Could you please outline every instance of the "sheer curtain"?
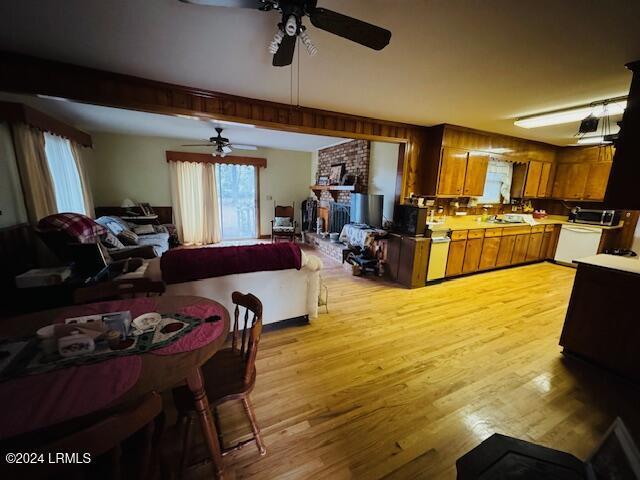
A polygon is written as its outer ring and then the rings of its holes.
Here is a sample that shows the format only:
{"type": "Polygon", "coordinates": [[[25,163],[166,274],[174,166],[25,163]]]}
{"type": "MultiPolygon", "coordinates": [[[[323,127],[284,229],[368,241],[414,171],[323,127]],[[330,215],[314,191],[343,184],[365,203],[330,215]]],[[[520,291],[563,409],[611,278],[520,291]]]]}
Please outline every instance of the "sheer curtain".
{"type": "Polygon", "coordinates": [[[44,132],[45,144],[45,151],[47,161],[53,182],[57,207],[58,212],[69,212],[87,214],[84,199],[83,188],[81,179],[71,147],[71,145],[68,139],[44,132]]]}
{"type": "Polygon", "coordinates": [[[86,213],[86,215],[92,218],[94,217],[94,206],[91,187],[89,182],[89,178],[83,154],[83,147],[79,144],[75,142],[70,142],[70,145],[78,172],[82,189],[83,200],[86,213]]]}
{"type": "Polygon", "coordinates": [[[20,178],[22,185],[29,222],[35,223],[44,217],[58,212],[52,177],[45,153],[45,140],[42,132],[25,124],[20,123],[11,125],[14,141],[15,152],[20,178]]]}
{"type": "Polygon", "coordinates": [[[199,245],[217,243],[221,240],[220,229],[220,218],[216,180],[215,167],[213,163],[197,163],[174,161],[170,163],[172,196],[175,222],[179,237],[186,245],[199,245]]]}

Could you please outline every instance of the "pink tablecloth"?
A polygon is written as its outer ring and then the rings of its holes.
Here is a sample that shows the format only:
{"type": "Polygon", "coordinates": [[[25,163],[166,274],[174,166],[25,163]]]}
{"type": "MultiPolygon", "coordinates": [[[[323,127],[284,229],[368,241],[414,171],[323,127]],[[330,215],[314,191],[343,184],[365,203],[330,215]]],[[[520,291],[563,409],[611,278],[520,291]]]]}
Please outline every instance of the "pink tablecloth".
{"type": "MultiPolygon", "coordinates": [[[[99,363],[62,369],[46,373],[24,377],[0,383],[0,439],[6,438],[42,428],[67,420],[95,412],[113,403],[136,384],[141,374],[142,358],[136,355],[107,360],[99,363]]],[[[150,298],[104,302],[66,308],[63,318],[55,318],[53,322],[60,322],[69,317],[130,310],[133,318],[156,309],[156,302],[150,298]]],[[[170,345],[150,352],[157,355],[170,355],[198,349],[215,340],[222,334],[225,324],[221,321],[201,325],[170,345]]],[[[223,315],[223,310],[219,305],[196,304],[174,312],[205,319],[213,315],[223,315]]]]}

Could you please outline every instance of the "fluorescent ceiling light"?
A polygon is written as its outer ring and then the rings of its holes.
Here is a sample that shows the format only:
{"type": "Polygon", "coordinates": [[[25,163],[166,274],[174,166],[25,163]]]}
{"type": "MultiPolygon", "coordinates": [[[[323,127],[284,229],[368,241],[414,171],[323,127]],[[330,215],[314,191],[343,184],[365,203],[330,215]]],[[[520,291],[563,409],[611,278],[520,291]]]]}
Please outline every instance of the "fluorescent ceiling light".
{"type": "Polygon", "coordinates": [[[35,95],[39,98],[53,100],[66,102],[70,102],[70,100],[66,98],[54,96],[39,94],[35,95]]]}
{"type": "Polygon", "coordinates": [[[181,114],[176,114],[177,117],[190,120],[200,120],[200,118],[196,116],[181,114]]]}
{"type": "Polygon", "coordinates": [[[615,99],[608,104],[601,103],[593,105],[583,106],[573,108],[535,115],[519,119],[514,122],[515,125],[526,129],[570,123],[578,122],[591,114],[597,117],[612,116],[623,114],[627,104],[626,98],[623,99],[615,99]]]}
{"type": "Polygon", "coordinates": [[[578,140],[577,144],[582,145],[608,144],[613,143],[609,141],[605,141],[603,136],[590,136],[588,137],[583,137],[578,140]]]}

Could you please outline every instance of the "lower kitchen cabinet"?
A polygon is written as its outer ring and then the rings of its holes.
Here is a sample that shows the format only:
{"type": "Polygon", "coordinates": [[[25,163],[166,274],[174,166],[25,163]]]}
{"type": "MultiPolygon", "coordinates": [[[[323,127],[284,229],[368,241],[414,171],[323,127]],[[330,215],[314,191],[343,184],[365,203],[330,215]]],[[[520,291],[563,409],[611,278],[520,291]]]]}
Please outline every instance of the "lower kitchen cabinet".
{"type": "Polygon", "coordinates": [[[511,262],[512,266],[514,264],[524,263],[526,261],[526,257],[528,248],[530,234],[521,234],[516,236],[515,243],[512,257],[511,262]]]}
{"type": "Polygon", "coordinates": [[[457,241],[451,241],[447,261],[446,277],[452,276],[459,275],[462,273],[465,254],[466,240],[459,240],[457,241]]]}
{"type": "Polygon", "coordinates": [[[467,239],[463,267],[463,273],[469,273],[476,272],[478,268],[482,251],[483,239],[481,238],[467,239]]]}
{"type": "Polygon", "coordinates": [[[496,260],[495,267],[501,267],[511,265],[512,258],[515,244],[516,236],[512,235],[507,236],[500,237],[500,243],[496,260]]]}
{"type": "Polygon", "coordinates": [[[501,242],[501,237],[492,237],[490,238],[485,238],[482,247],[482,251],[479,263],[478,270],[485,270],[493,268],[496,266],[498,256],[501,242]]]}
{"type": "Polygon", "coordinates": [[[540,254],[544,233],[532,233],[529,238],[526,256],[526,261],[534,261],[540,259],[540,254]]]}
{"type": "Polygon", "coordinates": [[[427,266],[428,264],[431,240],[428,238],[420,237],[404,236],[396,234],[389,234],[387,242],[387,271],[390,277],[395,281],[409,288],[424,287],[426,280],[427,266]]]}

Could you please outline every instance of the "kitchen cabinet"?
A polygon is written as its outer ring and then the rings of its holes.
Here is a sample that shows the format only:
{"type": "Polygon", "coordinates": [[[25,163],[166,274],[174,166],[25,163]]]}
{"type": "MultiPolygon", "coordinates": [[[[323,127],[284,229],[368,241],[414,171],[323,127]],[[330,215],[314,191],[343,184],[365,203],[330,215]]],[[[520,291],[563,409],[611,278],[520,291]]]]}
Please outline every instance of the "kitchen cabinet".
{"type": "Polygon", "coordinates": [[[464,183],[463,194],[465,196],[481,197],[484,193],[484,187],[486,180],[489,160],[489,156],[483,154],[469,153],[468,156],[464,183]]]}
{"type": "Polygon", "coordinates": [[[527,251],[528,247],[530,234],[520,234],[516,236],[513,253],[511,261],[512,266],[514,264],[524,263],[526,260],[527,251]]]}
{"type": "Polygon", "coordinates": [[[549,162],[541,162],[542,164],[538,189],[537,196],[539,198],[545,198],[550,196],[551,190],[550,186],[551,182],[551,175],[553,167],[553,164],[549,162]]]}
{"type": "Polygon", "coordinates": [[[498,253],[496,260],[496,267],[502,267],[507,266],[511,264],[512,257],[514,249],[516,236],[512,235],[511,235],[501,237],[500,242],[498,253]]]}
{"type": "Polygon", "coordinates": [[[552,194],[554,198],[567,199],[582,199],[584,195],[587,181],[589,175],[590,165],[587,163],[560,163],[557,167],[553,190],[552,194]]]}
{"type": "Polygon", "coordinates": [[[498,236],[494,237],[485,237],[482,247],[482,251],[479,263],[478,270],[485,270],[490,269],[496,267],[497,260],[499,252],[501,242],[501,238],[498,236]]]}
{"type": "Polygon", "coordinates": [[[476,272],[478,268],[482,251],[483,244],[483,240],[484,239],[480,238],[467,239],[463,265],[463,273],[469,273],[476,272]]]}
{"type": "Polygon", "coordinates": [[[560,230],[560,227],[555,225],[547,225],[544,232],[543,237],[539,258],[543,260],[550,260],[554,258],[558,239],[560,230]]]}
{"type": "Polygon", "coordinates": [[[462,196],[464,188],[467,163],[468,152],[461,149],[447,147],[443,147],[439,175],[437,194],[444,196],[462,196]]]}
{"type": "Polygon", "coordinates": [[[467,241],[465,240],[458,240],[454,241],[451,241],[447,261],[446,277],[459,275],[462,273],[465,254],[465,250],[467,241]]]}
{"type": "Polygon", "coordinates": [[[540,254],[544,233],[533,233],[529,236],[529,240],[525,259],[528,261],[532,261],[540,259],[540,254]]]}
{"type": "Polygon", "coordinates": [[[603,200],[607,186],[612,163],[610,162],[600,162],[598,163],[593,163],[589,165],[589,171],[585,186],[583,198],[590,200],[603,200]]]}
{"type": "Polygon", "coordinates": [[[406,236],[395,234],[390,234],[387,241],[387,270],[391,278],[401,284],[409,288],[415,288],[424,286],[426,282],[427,267],[429,258],[430,246],[430,238],[406,236]]]}
{"type": "Polygon", "coordinates": [[[528,165],[524,191],[524,198],[533,198],[538,196],[538,192],[540,184],[543,162],[535,161],[530,161],[528,165]]]}

